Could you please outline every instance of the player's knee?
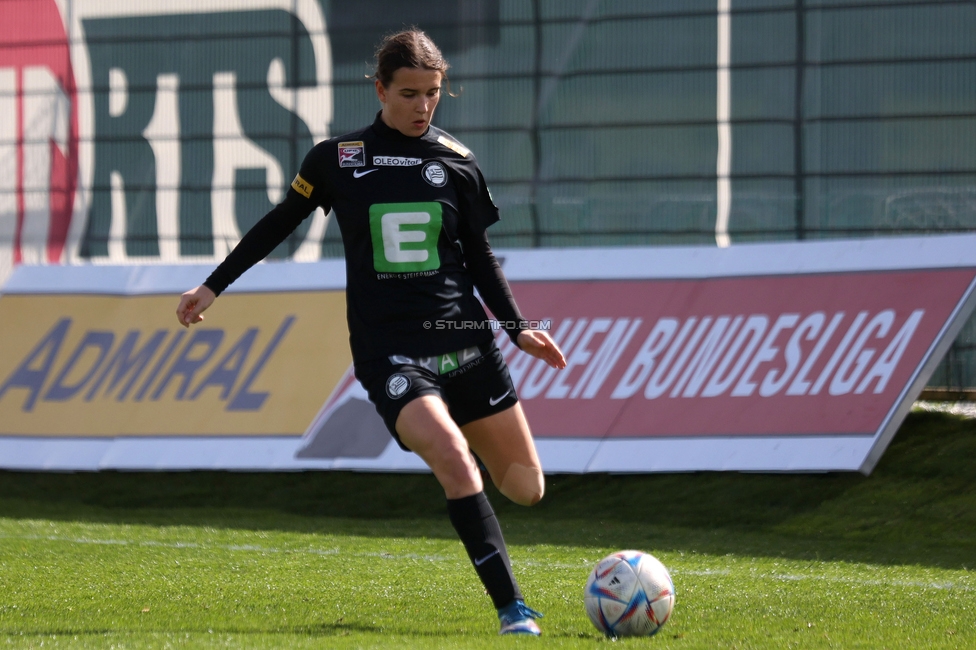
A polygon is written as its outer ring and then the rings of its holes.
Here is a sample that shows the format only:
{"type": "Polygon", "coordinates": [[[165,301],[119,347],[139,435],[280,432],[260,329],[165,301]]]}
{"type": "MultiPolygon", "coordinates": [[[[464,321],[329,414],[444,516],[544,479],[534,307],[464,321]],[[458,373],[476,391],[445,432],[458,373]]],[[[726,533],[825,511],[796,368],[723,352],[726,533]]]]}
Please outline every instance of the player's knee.
{"type": "Polygon", "coordinates": [[[478,491],[482,490],[481,476],[477,467],[467,454],[445,454],[440,460],[439,465],[441,472],[434,472],[443,476],[442,482],[447,482],[464,491],[474,487],[478,491]]]}
{"type": "Polygon", "coordinates": [[[449,498],[456,498],[458,494],[465,495],[481,491],[483,487],[480,473],[465,445],[455,440],[447,439],[441,441],[437,444],[413,449],[425,462],[432,471],[444,489],[449,498]]]}
{"type": "Polygon", "coordinates": [[[515,503],[525,506],[532,506],[539,502],[544,494],[544,477],[540,467],[529,467],[513,462],[506,471],[502,480],[497,486],[500,492],[515,503]]]}

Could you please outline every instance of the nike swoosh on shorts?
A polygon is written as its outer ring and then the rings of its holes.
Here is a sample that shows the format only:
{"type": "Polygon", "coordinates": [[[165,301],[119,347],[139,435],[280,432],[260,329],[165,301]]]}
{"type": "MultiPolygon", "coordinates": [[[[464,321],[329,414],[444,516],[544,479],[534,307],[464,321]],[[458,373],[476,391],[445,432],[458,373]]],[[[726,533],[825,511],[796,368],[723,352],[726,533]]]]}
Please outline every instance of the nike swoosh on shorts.
{"type": "Polygon", "coordinates": [[[490,406],[495,406],[507,396],[511,393],[511,390],[507,390],[504,394],[497,398],[489,398],[489,402],[490,406]]]}

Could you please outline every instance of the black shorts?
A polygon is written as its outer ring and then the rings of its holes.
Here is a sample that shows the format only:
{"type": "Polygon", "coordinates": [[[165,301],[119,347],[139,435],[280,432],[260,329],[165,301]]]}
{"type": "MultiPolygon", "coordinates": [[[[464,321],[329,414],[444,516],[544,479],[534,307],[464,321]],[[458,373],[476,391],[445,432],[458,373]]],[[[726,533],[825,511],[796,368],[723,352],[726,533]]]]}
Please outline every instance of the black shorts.
{"type": "Polygon", "coordinates": [[[388,358],[356,365],[355,373],[390,432],[402,449],[410,451],[401,441],[395,427],[400,412],[406,404],[422,395],[437,395],[444,401],[453,420],[460,426],[505,410],[517,403],[518,399],[508,369],[500,352],[493,341],[483,345],[435,357],[413,358],[395,355],[388,358]]]}

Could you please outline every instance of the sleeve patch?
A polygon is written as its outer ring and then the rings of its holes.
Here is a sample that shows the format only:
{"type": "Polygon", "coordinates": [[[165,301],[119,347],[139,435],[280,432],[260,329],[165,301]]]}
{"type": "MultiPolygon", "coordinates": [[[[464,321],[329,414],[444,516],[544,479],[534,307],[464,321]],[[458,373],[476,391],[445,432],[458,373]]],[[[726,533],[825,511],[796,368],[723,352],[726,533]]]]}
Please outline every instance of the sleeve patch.
{"type": "Polygon", "coordinates": [[[297,192],[306,198],[310,198],[314,187],[299,174],[298,173],[290,186],[297,192]]]}
{"type": "Polygon", "coordinates": [[[454,151],[463,157],[467,158],[471,153],[469,149],[468,149],[458,142],[445,136],[442,135],[438,137],[437,141],[444,146],[454,151]]]}

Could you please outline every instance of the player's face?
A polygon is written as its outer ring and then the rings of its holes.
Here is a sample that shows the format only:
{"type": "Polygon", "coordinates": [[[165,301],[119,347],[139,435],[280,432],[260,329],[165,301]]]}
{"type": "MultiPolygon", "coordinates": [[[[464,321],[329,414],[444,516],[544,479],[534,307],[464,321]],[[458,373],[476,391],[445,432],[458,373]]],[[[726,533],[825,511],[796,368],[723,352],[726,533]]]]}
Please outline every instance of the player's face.
{"type": "Polygon", "coordinates": [[[381,117],[385,124],[407,136],[418,137],[424,134],[432,119],[434,111],[439,101],[442,78],[441,72],[407,67],[396,69],[389,85],[385,87],[378,79],[375,83],[377,94],[382,106],[381,117]]]}

